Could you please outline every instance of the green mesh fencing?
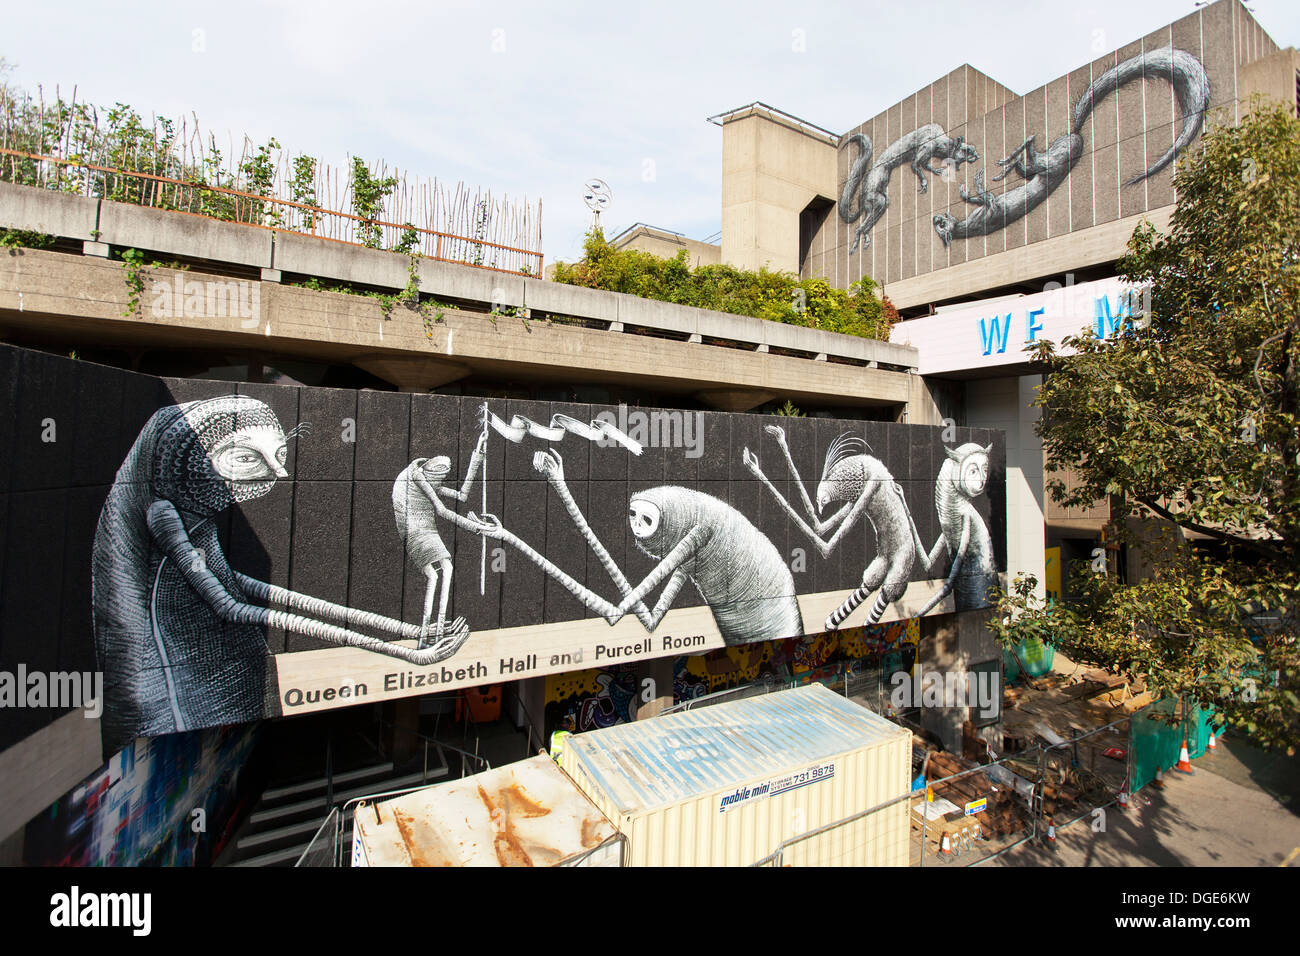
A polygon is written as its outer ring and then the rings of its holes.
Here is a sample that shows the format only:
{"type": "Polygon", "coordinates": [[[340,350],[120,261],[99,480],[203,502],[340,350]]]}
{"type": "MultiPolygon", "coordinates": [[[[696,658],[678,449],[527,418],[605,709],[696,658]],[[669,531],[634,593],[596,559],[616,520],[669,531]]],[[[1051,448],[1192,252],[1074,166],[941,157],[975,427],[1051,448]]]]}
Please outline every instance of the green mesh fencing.
{"type": "Polygon", "coordinates": [[[1038,677],[1048,672],[1054,663],[1055,649],[1037,639],[1031,639],[1018,643],[1013,651],[1004,651],[1005,680],[1009,683],[1017,679],[1022,671],[1022,663],[1024,672],[1030,677],[1038,677]]]}
{"type": "Polygon", "coordinates": [[[1206,752],[1210,733],[1213,728],[1217,738],[1223,731],[1223,723],[1212,711],[1193,706],[1185,708],[1180,706],[1177,700],[1169,698],[1151,705],[1133,716],[1130,735],[1130,778],[1131,792],[1135,792],[1155,780],[1156,769],[1168,770],[1178,762],[1183,741],[1186,738],[1190,758],[1195,759],[1206,752]],[[1175,722],[1171,725],[1168,721],[1171,714],[1175,722]]]}

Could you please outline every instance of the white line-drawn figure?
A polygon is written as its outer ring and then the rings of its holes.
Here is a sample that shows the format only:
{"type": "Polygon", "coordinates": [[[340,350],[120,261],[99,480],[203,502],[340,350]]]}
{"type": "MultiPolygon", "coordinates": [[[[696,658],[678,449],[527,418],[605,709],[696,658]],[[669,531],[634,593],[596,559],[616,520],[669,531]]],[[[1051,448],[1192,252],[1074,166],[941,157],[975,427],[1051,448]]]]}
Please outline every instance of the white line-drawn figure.
{"type": "Polygon", "coordinates": [[[422,641],[424,630],[377,614],[351,609],[263,582],[231,568],[219,541],[215,518],[231,506],[267,495],[286,472],[287,436],[270,407],[247,396],[229,395],[160,408],[146,423],[119,470],[100,515],[93,546],[92,567],[93,628],[98,665],[106,674],[104,730],[105,749],[117,750],[132,738],[263,718],[275,687],[275,665],[264,638],[267,628],[278,628],[331,643],[381,652],[418,665],[435,663],[457,652],[459,643],[418,650],[354,630],[365,627],[397,640],[422,641]]]}
{"type": "Polygon", "coordinates": [[[419,647],[435,647],[442,642],[445,632],[450,628],[449,640],[463,642],[469,628],[462,616],[448,623],[447,613],[453,569],[450,552],[440,536],[437,525],[441,495],[465,503],[483,460],[487,445],[487,433],[484,429],[473,453],[460,489],[442,487],[450,472],[451,462],[447,456],[415,459],[398,477],[393,485],[392,500],[397,529],[412,564],[423,571],[427,579],[421,624],[422,630],[428,631],[435,593],[438,597],[438,616],[431,635],[420,642],[419,647]]]}
{"type": "Polygon", "coordinates": [[[620,592],[622,599],[616,606],[578,582],[507,529],[492,514],[479,518],[480,533],[509,543],[549,574],[586,606],[605,617],[612,626],[632,611],[649,632],[656,628],[687,581],[692,582],[709,608],[727,645],[802,635],[802,622],[792,575],[774,545],[741,513],[718,499],[693,489],[674,486],[655,487],[632,495],[627,519],[639,550],[660,562],[641,583],[633,587],[589,525],[566,487],[561,456],[554,450],[536,453],[533,467],[544,475],[620,592]],[[645,597],[667,581],[653,611],[643,604],[645,597]]]}
{"type": "Polygon", "coordinates": [[[861,585],[824,622],[827,632],[838,628],[877,588],[880,592],[866,617],[866,624],[875,624],[889,605],[903,596],[911,577],[916,552],[914,527],[901,489],[884,464],[869,453],[871,449],[863,439],[846,433],[835,438],[827,452],[814,506],[790,453],[784,431],[780,426],[765,426],[765,431],[776,439],[802,499],[811,527],[763,473],[757,455],[744,448],[743,463],[766,487],[825,559],[863,515],[877,534],[877,555],[865,569],[861,585]],[[831,503],[841,503],[837,510],[824,519],[818,517],[831,503]],[[821,537],[834,529],[829,539],[821,537]]]}
{"type": "Polygon", "coordinates": [[[913,523],[912,533],[918,558],[929,571],[937,564],[942,550],[946,549],[953,557],[951,569],[942,589],[916,616],[923,616],[948,596],[955,593],[955,610],[969,610],[988,606],[987,590],[996,580],[992,540],[986,525],[973,504],[973,499],[984,493],[989,477],[991,444],[984,446],[971,442],[954,449],[945,447],[947,459],[942,466],[935,485],[935,507],[943,531],[927,555],[913,523]]]}

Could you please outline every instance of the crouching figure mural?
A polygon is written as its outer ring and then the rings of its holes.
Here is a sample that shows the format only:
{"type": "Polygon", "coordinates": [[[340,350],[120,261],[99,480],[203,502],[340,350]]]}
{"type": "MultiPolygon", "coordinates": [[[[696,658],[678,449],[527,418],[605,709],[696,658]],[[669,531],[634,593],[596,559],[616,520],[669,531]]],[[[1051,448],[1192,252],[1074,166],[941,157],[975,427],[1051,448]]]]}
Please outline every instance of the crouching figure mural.
{"type": "Polygon", "coordinates": [[[544,476],[620,593],[620,603],[609,601],[577,581],[506,528],[491,514],[478,519],[481,534],[509,543],[555,579],[587,607],[602,615],[612,627],[631,611],[649,632],[656,629],[686,583],[691,582],[711,611],[721,635],[728,645],[795,636],[804,632],[792,575],[774,545],[743,514],[719,499],[693,489],[675,486],[654,487],[630,496],[628,520],[637,548],[659,564],[634,587],[593,531],[568,490],[559,453],[551,449],[534,455],[533,467],[544,476]],[[653,609],[648,609],[643,600],[663,583],[664,587],[653,609]]]}
{"type": "Polygon", "coordinates": [[[117,748],[134,738],[257,719],[279,713],[274,661],[265,639],[270,627],[336,644],[378,651],[418,664],[433,664],[454,654],[469,632],[453,628],[450,637],[422,650],[393,643],[396,639],[424,643],[427,629],[293,592],[243,574],[229,564],[217,535],[217,517],[231,506],[268,495],[278,479],[286,479],[287,442],[301,429],[286,434],[269,406],[245,396],[231,395],[162,408],[148,420],[120,468],[100,515],[92,550],[92,608],[97,666],[105,673],[104,737],[106,748],[117,748]]]}

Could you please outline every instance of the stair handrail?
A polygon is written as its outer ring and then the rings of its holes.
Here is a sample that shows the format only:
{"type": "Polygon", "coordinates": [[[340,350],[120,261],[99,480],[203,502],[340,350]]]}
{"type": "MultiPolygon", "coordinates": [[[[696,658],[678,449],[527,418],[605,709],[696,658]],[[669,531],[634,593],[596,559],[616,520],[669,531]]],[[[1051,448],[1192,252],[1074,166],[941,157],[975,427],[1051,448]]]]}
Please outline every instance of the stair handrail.
{"type": "MultiPolygon", "coordinates": [[[[431,743],[444,750],[449,750],[469,759],[479,768],[476,772],[480,772],[491,769],[490,760],[478,753],[469,751],[422,733],[414,729],[380,719],[381,729],[387,728],[413,735],[419,740],[423,741],[426,749],[426,763],[427,761],[427,748],[431,743]]],[[[476,736],[476,746],[479,740],[476,736]]]]}

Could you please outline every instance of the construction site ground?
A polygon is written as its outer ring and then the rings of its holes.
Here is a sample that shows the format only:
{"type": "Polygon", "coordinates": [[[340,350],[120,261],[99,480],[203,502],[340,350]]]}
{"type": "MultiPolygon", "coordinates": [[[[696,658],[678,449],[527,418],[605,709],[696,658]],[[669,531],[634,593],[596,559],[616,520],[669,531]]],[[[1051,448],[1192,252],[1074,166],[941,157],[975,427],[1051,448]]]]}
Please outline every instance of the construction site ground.
{"type": "MultiPolygon", "coordinates": [[[[1166,772],[1161,790],[1149,785],[1134,795],[1127,813],[1111,805],[1100,817],[1091,814],[1058,829],[1054,845],[1040,839],[1020,844],[985,862],[990,866],[1300,866],[1300,760],[1264,751],[1229,731],[1218,742],[1217,748],[1192,761],[1193,774],[1166,772]]],[[[1058,655],[1050,677],[1037,688],[1021,687],[1015,709],[1004,709],[1004,731],[1013,735],[1045,726],[1065,738],[1124,717],[1146,702],[1142,690],[1115,685],[1113,691],[1095,686],[1103,675],[1087,671],[1058,655]]],[[[1080,749],[1079,763],[1099,769],[1108,761],[1097,760],[1096,747],[1080,749]]],[[[1122,738],[1105,734],[1121,747],[1127,746],[1127,725],[1121,726],[1122,738]]]]}

